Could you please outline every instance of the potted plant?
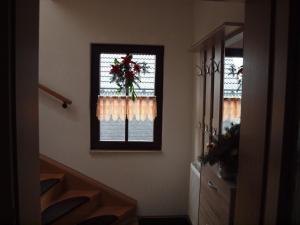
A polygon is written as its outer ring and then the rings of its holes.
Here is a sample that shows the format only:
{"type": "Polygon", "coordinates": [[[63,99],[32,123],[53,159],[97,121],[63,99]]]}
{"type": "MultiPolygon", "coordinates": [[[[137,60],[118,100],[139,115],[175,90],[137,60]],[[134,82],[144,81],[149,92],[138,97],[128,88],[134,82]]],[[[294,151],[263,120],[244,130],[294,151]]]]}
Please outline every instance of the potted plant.
{"type": "Polygon", "coordinates": [[[218,174],[221,178],[230,180],[234,180],[236,178],[238,167],[238,154],[239,146],[240,126],[239,124],[233,125],[232,123],[232,127],[226,129],[226,133],[219,136],[218,139],[215,137],[213,137],[212,142],[207,146],[208,150],[207,154],[203,154],[199,157],[199,161],[204,165],[208,163],[211,165],[218,163],[219,165],[219,170],[218,174]]]}

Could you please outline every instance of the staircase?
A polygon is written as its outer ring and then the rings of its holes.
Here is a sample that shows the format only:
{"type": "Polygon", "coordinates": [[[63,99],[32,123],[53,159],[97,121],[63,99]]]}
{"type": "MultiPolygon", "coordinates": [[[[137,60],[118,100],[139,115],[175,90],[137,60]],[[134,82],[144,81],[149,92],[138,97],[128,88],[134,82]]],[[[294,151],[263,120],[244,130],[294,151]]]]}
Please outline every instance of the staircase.
{"type": "Polygon", "coordinates": [[[40,172],[41,170],[40,179],[41,192],[40,195],[41,203],[42,225],[124,225],[136,223],[136,210],[137,202],[133,199],[102,184],[88,177],[83,175],[76,171],[45,156],[41,155],[40,158],[40,172]]]}

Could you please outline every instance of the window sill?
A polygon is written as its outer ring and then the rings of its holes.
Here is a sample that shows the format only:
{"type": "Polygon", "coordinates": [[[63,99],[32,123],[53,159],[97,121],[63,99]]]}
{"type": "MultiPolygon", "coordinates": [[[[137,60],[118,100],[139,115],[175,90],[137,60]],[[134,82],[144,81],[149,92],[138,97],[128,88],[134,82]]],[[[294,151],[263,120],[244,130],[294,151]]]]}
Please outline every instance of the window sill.
{"type": "Polygon", "coordinates": [[[100,141],[94,142],[92,140],[91,147],[91,151],[161,151],[161,141],[159,140],[157,140],[153,142],[113,142],[115,141],[107,142],[98,142],[100,141]]]}
{"type": "Polygon", "coordinates": [[[90,150],[90,154],[107,153],[162,153],[162,150],[111,150],[97,149],[98,150],[94,149],[95,150],[90,150]]]}

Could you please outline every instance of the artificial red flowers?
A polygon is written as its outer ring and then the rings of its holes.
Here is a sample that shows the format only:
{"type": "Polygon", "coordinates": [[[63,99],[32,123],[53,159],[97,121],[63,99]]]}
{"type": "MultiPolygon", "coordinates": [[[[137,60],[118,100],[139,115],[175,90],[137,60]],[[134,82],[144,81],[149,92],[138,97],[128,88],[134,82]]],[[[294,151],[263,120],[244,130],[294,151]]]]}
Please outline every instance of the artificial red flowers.
{"type": "Polygon", "coordinates": [[[127,71],[125,74],[125,78],[128,79],[133,80],[135,75],[133,71],[127,71]]]}
{"type": "Polygon", "coordinates": [[[132,61],[131,62],[132,58],[132,55],[128,55],[125,57],[120,57],[124,60],[121,62],[125,65],[129,65],[132,61]]]}
{"type": "Polygon", "coordinates": [[[138,64],[134,64],[134,71],[138,72],[139,73],[141,69],[141,66],[138,64]]]}
{"type": "Polygon", "coordinates": [[[147,67],[145,63],[140,64],[136,62],[132,61],[133,56],[131,55],[133,54],[129,54],[124,57],[121,57],[122,61],[121,62],[117,59],[114,60],[114,64],[111,65],[110,75],[111,74],[112,74],[111,83],[115,82],[118,87],[118,91],[119,93],[125,90],[126,95],[130,95],[134,101],[137,96],[135,92],[135,86],[139,87],[138,83],[141,82],[140,76],[140,72],[146,73],[146,71],[147,67]]]}
{"type": "Polygon", "coordinates": [[[121,70],[120,71],[120,66],[118,65],[111,65],[112,67],[110,73],[113,74],[119,74],[121,70]]]}

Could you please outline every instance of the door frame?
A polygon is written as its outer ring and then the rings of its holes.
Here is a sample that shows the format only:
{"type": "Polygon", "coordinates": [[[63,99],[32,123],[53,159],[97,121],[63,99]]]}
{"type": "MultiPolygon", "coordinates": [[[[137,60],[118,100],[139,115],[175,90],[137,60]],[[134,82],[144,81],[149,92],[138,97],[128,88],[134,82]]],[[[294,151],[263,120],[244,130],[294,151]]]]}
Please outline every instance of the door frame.
{"type": "Polygon", "coordinates": [[[298,1],[294,0],[265,0],[255,1],[247,0],[246,5],[246,11],[244,39],[244,70],[246,75],[243,79],[243,89],[241,125],[240,152],[235,217],[235,225],[278,224],[289,224],[288,217],[288,208],[290,204],[288,200],[289,194],[290,178],[288,170],[295,147],[296,133],[293,124],[295,117],[295,107],[292,101],[295,90],[296,67],[294,62],[296,39],[294,32],[295,23],[296,7],[290,7],[298,1]]]}
{"type": "MultiPolygon", "coordinates": [[[[294,50],[289,34],[292,29],[290,17],[294,14],[290,10],[290,4],[298,0],[264,0],[256,1],[246,0],[245,42],[245,74],[252,74],[244,78],[241,134],[240,165],[236,203],[235,224],[262,224],[266,221],[272,221],[267,224],[278,224],[284,214],[279,214],[279,209],[286,205],[283,201],[285,187],[283,171],[289,161],[283,161],[284,156],[288,149],[285,145],[289,139],[287,137],[290,119],[286,117],[293,111],[288,98],[292,93],[288,87],[292,86],[293,77],[287,75],[294,71],[290,66],[290,60],[294,50]],[[280,143],[275,145],[278,136],[280,143]],[[290,29],[285,34],[286,26],[290,29]],[[277,64],[278,59],[283,63],[277,64]],[[271,188],[275,184],[277,188],[271,188]],[[277,108],[277,104],[282,107],[277,108]]],[[[4,0],[1,11],[4,16],[3,25],[8,35],[1,37],[3,46],[8,51],[1,51],[4,61],[3,68],[6,80],[2,83],[3,99],[3,118],[9,118],[4,123],[4,130],[8,131],[8,136],[3,136],[3,141],[8,147],[1,158],[6,180],[4,188],[6,194],[7,211],[1,220],[7,224],[40,224],[39,185],[38,117],[38,54],[39,0],[4,0]]]]}
{"type": "Polygon", "coordinates": [[[4,176],[5,180],[1,182],[2,196],[6,196],[3,205],[6,210],[1,212],[0,224],[36,225],[41,224],[39,174],[38,113],[38,70],[39,18],[39,0],[4,0],[1,4],[2,26],[5,31],[1,38],[1,46],[7,51],[1,51],[2,64],[2,75],[5,82],[1,82],[3,94],[1,97],[3,102],[1,113],[4,124],[1,128],[6,131],[6,136],[2,136],[3,150],[1,157],[2,172],[4,176]]]}

